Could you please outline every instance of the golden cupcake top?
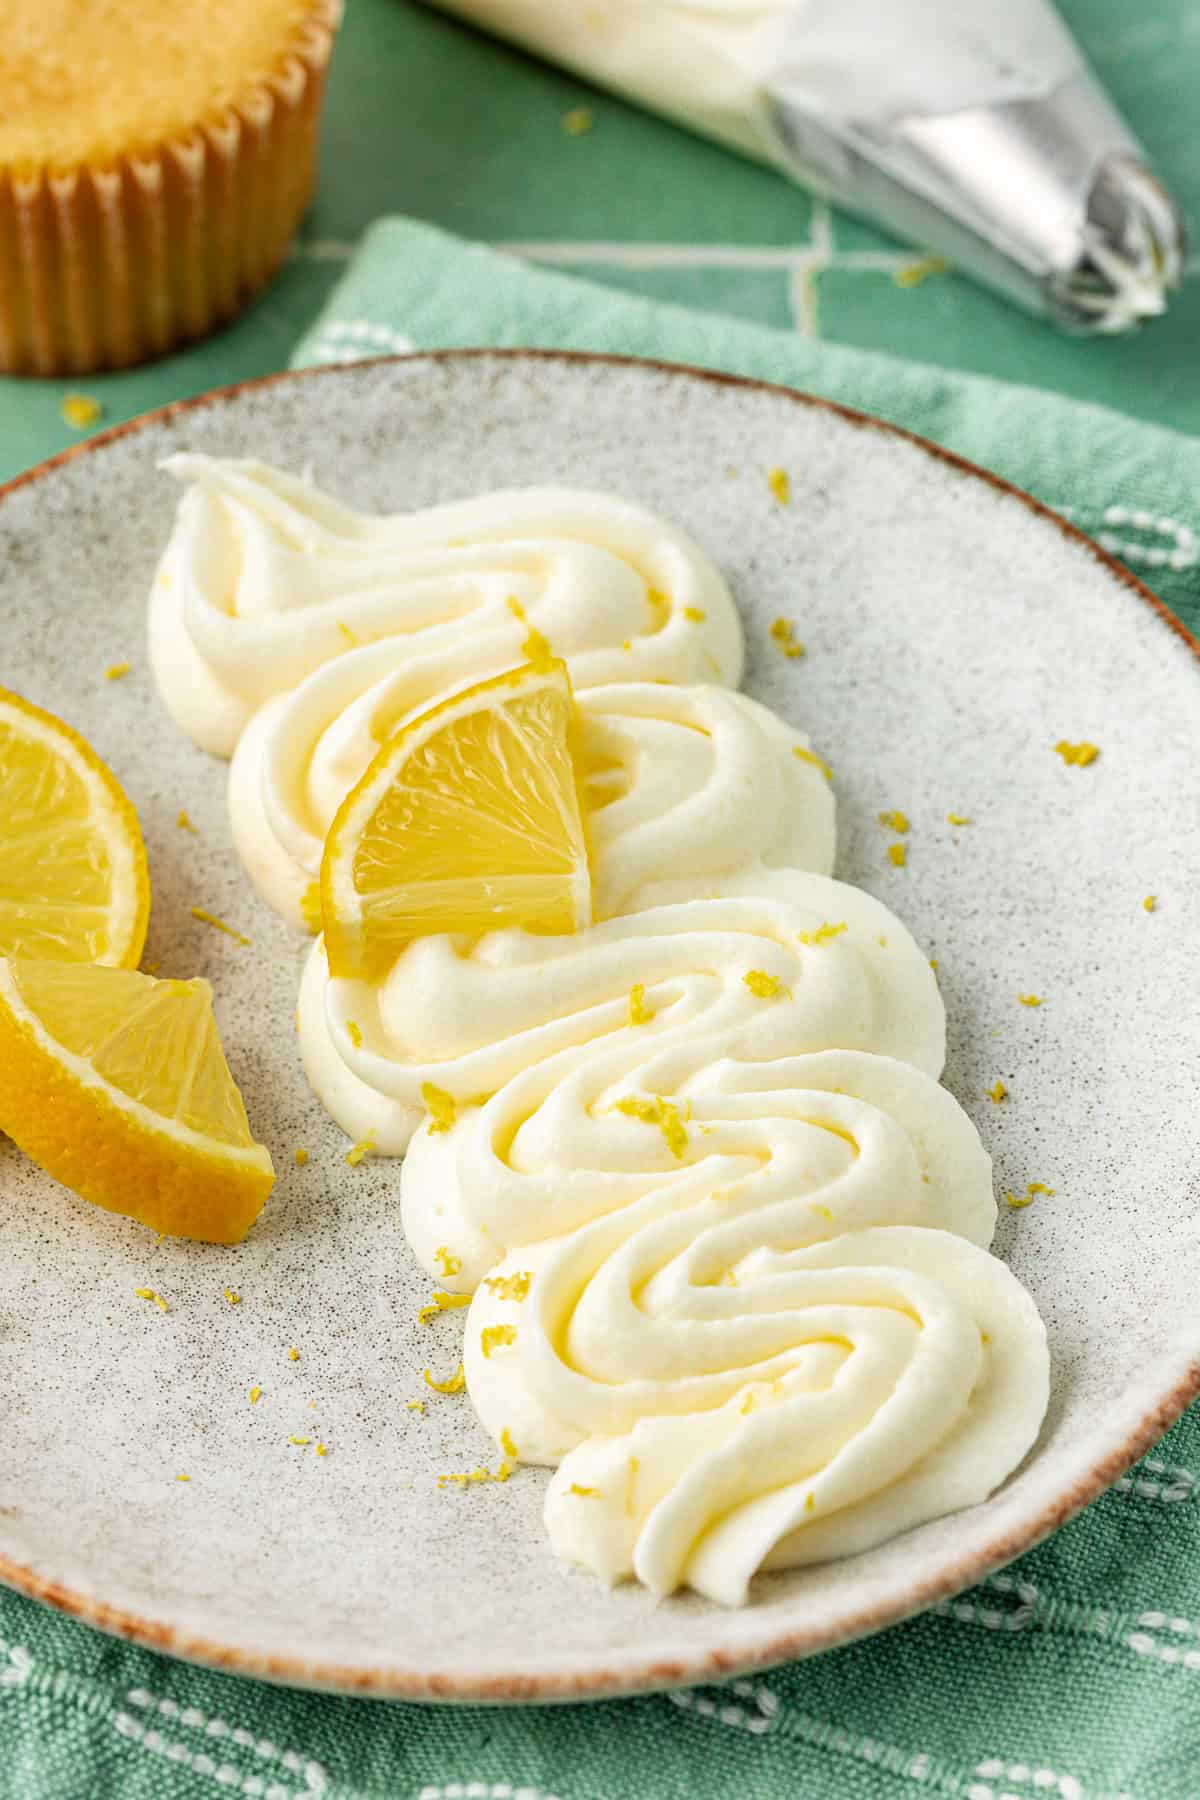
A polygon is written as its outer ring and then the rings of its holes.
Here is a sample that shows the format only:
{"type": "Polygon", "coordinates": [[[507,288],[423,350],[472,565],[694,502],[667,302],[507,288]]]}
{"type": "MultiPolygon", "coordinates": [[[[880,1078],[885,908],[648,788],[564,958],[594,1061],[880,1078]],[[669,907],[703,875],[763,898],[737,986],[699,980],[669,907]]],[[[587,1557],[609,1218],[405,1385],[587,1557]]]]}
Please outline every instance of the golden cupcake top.
{"type": "Polygon", "coordinates": [[[64,169],[80,164],[103,165],[143,150],[151,151],[238,106],[300,48],[311,24],[335,26],[341,9],[337,0],[5,0],[0,48],[0,165],[26,172],[42,166],[64,169]]]}

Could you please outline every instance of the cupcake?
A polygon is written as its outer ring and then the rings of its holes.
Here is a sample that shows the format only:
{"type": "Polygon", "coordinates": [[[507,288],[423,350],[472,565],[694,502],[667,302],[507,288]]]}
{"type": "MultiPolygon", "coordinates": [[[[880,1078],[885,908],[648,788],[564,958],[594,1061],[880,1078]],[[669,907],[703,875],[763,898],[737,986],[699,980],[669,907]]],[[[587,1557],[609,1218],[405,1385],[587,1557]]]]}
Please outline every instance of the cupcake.
{"type": "Polygon", "coordinates": [[[7,0],[0,48],[0,371],[51,376],[129,366],[206,334],[235,315],[278,267],[313,191],[322,90],[342,0],[7,0]]]}

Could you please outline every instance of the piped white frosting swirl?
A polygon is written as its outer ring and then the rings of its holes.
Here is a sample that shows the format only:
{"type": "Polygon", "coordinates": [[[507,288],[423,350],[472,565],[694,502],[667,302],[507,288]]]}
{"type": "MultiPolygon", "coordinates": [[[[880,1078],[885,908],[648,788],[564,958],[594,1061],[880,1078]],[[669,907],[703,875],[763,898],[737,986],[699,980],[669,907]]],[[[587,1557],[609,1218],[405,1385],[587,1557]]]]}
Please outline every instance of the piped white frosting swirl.
{"type": "Polygon", "coordinates": [[[424,938],[406,948],[379,986],[330,980],[319,943],[306,964],[298,1016],[302,1058],[316,1092],[349,1134],[405,1159],[400,1192],[408,1240],[439,1286],[472,1292],[464,1355],[472,1401],[507,1455],[560,1465],[546,1496],[546,1523],[558,1554],[610,1580],[633,1574],[661,1594],[681,1584],[735,1604],[755,1571],[845,1554],[991,1493],[1033,1442],[1047,1398],[1046,1336],[1028,1295],[985,1247],[995,1221],[989,1159],[961,1108],[936,1083],[946,1046],[943,1006],[924,954],[881,903],[832,879],[833,805],[823,766],[791,727],[730,688],[741,672],[741,633],[726,585],[694,543],[639,508],[598,495],[554,490],[509,493],[391,518],[367,518],[264,466],[182,456],[168,466],[189,484],[151,602],[151,658],[170,711],[202,746],[229,755],[234,841],[269,903],[299,923],[331,816],[389,733],[432,701],[524,660],[531,629],[568,661],[579,707],[597,923],[575,937],[424,938]]]}

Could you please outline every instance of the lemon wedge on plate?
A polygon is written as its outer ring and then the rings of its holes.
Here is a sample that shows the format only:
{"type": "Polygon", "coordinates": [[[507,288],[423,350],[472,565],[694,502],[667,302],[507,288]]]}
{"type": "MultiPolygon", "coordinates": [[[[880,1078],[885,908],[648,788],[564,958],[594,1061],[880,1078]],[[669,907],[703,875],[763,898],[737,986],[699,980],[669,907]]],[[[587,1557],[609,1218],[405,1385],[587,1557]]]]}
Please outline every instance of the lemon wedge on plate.
{"type": "Polygon", "coordinates": [[[151,903],[146,856],[136,813],[115,778],[85,741],[61,720],[0,687],[0,953],[135,967],[141,956],[151,903]]]}
{"type": "Polygon", "coordinates": [[[79,963],[0,958],[0,1129],[47,1172],[96,1206],[134,1217],[157,1232],[222,1243],[239,1242],[259,1212],[274,1181],[270,1153],[252,1137],[243,1102],[221,1050],[206,980],[160,980],[132,971],[79,963]]]}
{"type": "Polygon", "coordinates": [[[585,833],[572,752],[577,716],[564,663],[548,658],[474,685],[416,717],[387,740],[335,816],[326,840],[321,873],[321,905],[330,970],[334,976],[378,980],[409,940],[433,933],[477,934],[510,926],[548,934],[572,933],[591,922],[591,890],[585,833]]]}

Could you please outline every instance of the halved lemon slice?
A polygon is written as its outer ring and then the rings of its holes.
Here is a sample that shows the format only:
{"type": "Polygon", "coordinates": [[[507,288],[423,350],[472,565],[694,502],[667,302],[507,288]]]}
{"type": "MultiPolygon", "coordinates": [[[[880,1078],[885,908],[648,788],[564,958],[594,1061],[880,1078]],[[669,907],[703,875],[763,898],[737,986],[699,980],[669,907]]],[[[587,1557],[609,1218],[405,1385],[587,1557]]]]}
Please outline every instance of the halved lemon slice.
{"type": "Polygon", "coordinates": [[[510,926],[548,934],[573,932],[590,922],[591,893],[586,844],[572,751],[576,715],[565,665],[550,658],[474,685],[412,720],[386,742],[336,815],[327,837],[321,872],[322,913],[330,968],[334,975],[378,980],[404,945],[418,936],[443,932],[474,934],[510,926]]]}
{"type": "Polygon", "coordinates": [[[79,963],[0,958],[0,1127],[43,1169],[94,1205],[134,1217],[158,1232],[221,1243],[239,1242],[259,1212],[273,1184],[272,1158],[253,1138],[239,1091],[223,1057],[206,980],[158,980],[140,973],[79,963]]]}
{"type": "Polygon", "coordinates": [[[118,782],[88,744],[61,720],[0,687],[0,954],[92,962],[134,968],[141,956],[148,920],[150,897],[146,855],[135,811],[118,782]]]}

